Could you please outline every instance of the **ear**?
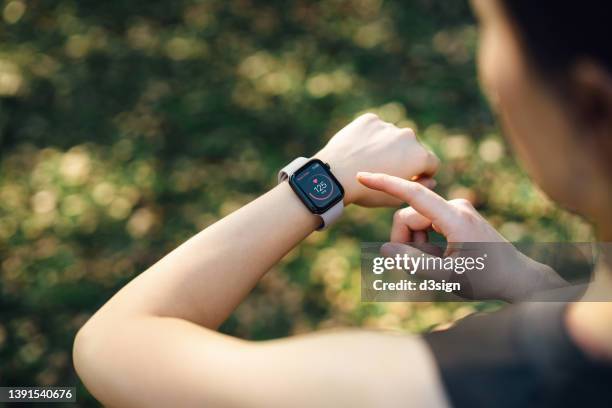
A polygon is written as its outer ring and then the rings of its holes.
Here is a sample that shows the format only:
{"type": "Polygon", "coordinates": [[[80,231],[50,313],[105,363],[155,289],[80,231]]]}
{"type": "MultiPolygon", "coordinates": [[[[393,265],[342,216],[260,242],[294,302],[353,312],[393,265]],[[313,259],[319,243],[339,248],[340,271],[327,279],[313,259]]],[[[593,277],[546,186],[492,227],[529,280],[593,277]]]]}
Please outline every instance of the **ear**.
{"type": "Polygon", "coordinates": [[[600,64],[587,60],[577,62],[571,72],[570,79],[570,96],[572,99],[571,103],[582,128],[595,136],[601,136],[607,139],[612,138],[612,74],[600,64]]]}

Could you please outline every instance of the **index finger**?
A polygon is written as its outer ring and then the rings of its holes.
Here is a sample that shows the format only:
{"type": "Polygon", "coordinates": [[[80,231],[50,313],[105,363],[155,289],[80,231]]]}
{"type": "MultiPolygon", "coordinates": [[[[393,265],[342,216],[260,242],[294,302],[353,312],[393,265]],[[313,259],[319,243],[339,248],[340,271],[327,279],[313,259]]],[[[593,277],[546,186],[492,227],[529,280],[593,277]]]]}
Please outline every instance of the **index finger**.
{"type": "Polygon", "coordinates": [[[356,177],[362,184],[369,188],[384,192],[404,201],[410,205],[418,212],[428,218],[438,227],[443,231],[449,228],[455,216],[455,208],[439,195],[417,183],[393,176],[381,173],[375,173],[359,172],[356,177]]]}

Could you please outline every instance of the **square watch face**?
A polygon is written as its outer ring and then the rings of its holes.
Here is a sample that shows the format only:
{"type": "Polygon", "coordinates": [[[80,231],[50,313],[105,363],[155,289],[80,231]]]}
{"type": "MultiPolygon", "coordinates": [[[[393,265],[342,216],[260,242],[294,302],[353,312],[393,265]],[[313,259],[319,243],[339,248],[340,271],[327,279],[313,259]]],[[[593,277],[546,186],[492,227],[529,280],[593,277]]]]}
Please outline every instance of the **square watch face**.
{"type": "Polygon", "coordinates": [[[313,159],[293,174],[290,183],[295,191],[302,199],[312,212],[319,214],[323,213],[343,199],[344,192],[340,184],[323,162],[317,159],[313,159]]]}

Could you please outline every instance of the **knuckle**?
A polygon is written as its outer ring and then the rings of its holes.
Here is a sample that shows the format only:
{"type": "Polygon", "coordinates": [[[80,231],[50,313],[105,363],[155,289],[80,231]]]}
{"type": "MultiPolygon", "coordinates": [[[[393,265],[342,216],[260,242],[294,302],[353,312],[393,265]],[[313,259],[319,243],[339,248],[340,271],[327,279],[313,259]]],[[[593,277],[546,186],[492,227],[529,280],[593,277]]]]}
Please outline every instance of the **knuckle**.
{"type": "Polygon", "coordinates": [[[453,206],[455,207],[458,216],[461,220],[462,224],[467,225],[472,225],[478,223],[478,214],[470,201],[461,198],[459,199],[452,200],[453,206]]]}
{"type": "Polygon", "coordinates": [[[428,151],[429,159],[431,161],[432,165],[433,168],[436,169],[438,168],[440,164],[440,160],[438,156],[434,153],[432,151],[428,151]]]}
{"type": "Polygon", "coordinates": [[[450,201],[454,206],[458,207],[463,210],[469,210],[469,211],[473,210],[473,206],[471,202],[468,200],[464,198],[458,198],[450,201]]]}
{"type": "Polygon", "coordinates": [[[368,112],[359,116],[358,120],[361,120],[365,122],[370,122],[380,120],[379,116],[378,115],[374,113],[368,112]]]}
{"type": "Polygon", "coordinates": [[[400,128],[398,134],[403,137],[409,139],[413,140],[416,139],[416,135],[413,129],[409,128],[400,128]]]}
{"type": "Polygon", "coordinates": [[[398,209],[400,210],[396,210],[393,215],[393,222],[395,223],[399,223],[402,221],[403,217],[403,209],[398,209]]]}
{"type": "Polygon", "coordinates": [[[430,159],[430,154],[428,150],[424,148],[421,144],[418,144],[417,147],[414,152],[415,158],[419,163],[427,163],[430,159]]]}

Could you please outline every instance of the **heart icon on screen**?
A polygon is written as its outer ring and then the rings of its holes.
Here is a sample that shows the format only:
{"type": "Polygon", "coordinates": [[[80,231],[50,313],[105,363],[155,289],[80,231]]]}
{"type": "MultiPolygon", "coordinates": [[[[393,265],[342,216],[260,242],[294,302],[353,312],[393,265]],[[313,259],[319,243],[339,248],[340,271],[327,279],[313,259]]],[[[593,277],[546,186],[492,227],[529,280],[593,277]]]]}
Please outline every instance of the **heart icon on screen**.
{"type": "Polygon", "coordinates": [[[314,180],[313,178],[313,183],[316,183],[314,184],[318,183],[318,179],[316,177],[314,180]]]}

